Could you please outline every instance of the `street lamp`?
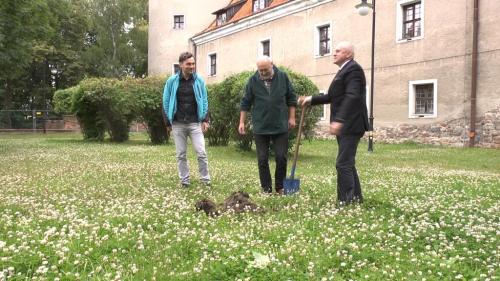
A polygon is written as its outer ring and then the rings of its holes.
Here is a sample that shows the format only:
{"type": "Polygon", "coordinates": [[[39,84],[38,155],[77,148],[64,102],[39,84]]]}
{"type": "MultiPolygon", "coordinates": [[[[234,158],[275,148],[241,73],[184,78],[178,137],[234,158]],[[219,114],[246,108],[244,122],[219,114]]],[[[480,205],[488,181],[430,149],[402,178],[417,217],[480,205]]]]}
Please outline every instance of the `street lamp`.
{"type": "Polygon", "coordinates": [[[368,151],[371,152],[373,151],[373,130],[374,126],[373,107],[374,85],[374,61],[375,39],[375,23],[376,13],[375,4],[376,0],[372,0],[372,4],[368,3],[367,4],[367,0],[361,0],[362,2],[354,7],[357,8],[359,15],[364,16],[368,14],[370,9],[372,9],[372,32],[371,55],[371,70],[370,93],[370,109],[369,126],[368,147],[368,151]]]}
{"type": "MultiPolygon", "coordinates": [[[[51,85],[55,90],[55,83],[56,75],[58,72],[58,71],[55,65],[52,65],[50,71],[52,75],[51,78],[51,85]]],[[[45,90],[44,93],[44,112],[43,125],[44,135],[46,132],[46,119],[48,115],[47,108],[47,103],[45,97],[45,90]]]]}

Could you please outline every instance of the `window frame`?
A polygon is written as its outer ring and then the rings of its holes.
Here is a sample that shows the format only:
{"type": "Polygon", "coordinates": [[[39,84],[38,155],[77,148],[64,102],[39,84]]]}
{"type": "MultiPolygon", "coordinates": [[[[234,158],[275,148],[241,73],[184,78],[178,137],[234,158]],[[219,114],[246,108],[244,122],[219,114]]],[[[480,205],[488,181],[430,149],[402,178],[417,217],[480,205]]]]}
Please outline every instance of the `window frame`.
{"type": "Polygon", "coordinates": [[[271,5],[272,1],[273,0],[252,0],[252,13],[256,13],[261,11],[267,8],[271,5]],[[255,4],[257,1],[259,4],[262,3],[264,4],[264,7],[262,8],[260,7],[261,5],[256,9],[255,4]]]}
{"type": "Polygon", "coordinates": [[[332,22],[326,22],[319,24],[315,25],[314,30],[314,57],[317,58],[321,58],[325,57],[330,56],[333,54],[332,50],[333,42],[333,38],[332,33],[333,27],[332,22]],[[329,48],[329,52],[327,53],[322,54],[320,53],[321,47],[321,29],[328,26],[328,31],[327,35],[328,35],[329,48]]]}
{"type": "Polygon", "coordinates": [[[180,14],[175,14],[174,17],[174,24],[173,29],[177,30],[181,30],[185,28],[185,16],[180,14]],[[177,21],[177,17],[178,18],[182,19],[182,21],[177,21]]]}
{"type": "Polygon", "coordinates": [[[419,80],[409,81],[409,100],[408,107],[409,105],[408,112],[408,117],[412,119],[417,118],[437,118],[438,110],[437,98],[438,94],[438,83],[437,79],[429,79],[425,80],[419,80]],[[428,84],[433,84],[433,114],[426,114],[416,113],[415,107],[416,103],[416,86],[421,85],[425,85],[428,84]]]}
{"type": "Polygon", "coordinates": [[[271,38],[269,37],[270,38],[266,38],[259,40],[258,52],[258,56],[266,55],[264,53],[264,44],[265,42],[269,42],[269,54],[267,56],[271,57],[272,52],[271,51],[272,46],[271,43],[271,38]]]}
{"type": "Polygon", "coordinates": [[[398,0],[396,4],[396,17],[397,15],[396,24],[396,43],[403,43],[415,40],[419,40],[424,38],[425,15],[424,2],[426,0],[398,0]],[[420,3],[420,20],[419,18],[420,26],[420,35],[411,37],[404,37],[404,24],[405,16],[404,12],[406,7],[410,5],[415,5],[416,3],[420,3]]]}
{"type": "Polygon", "coordinates": [[[212,52],[207,54],[207,76],[211,77],[215,77],[217,74],[217,54],[216,52],[212,52]],[[215,66],[214,64],[215,70],[213,74],[212,75],[212,56],[215,56],[215,66]]]}

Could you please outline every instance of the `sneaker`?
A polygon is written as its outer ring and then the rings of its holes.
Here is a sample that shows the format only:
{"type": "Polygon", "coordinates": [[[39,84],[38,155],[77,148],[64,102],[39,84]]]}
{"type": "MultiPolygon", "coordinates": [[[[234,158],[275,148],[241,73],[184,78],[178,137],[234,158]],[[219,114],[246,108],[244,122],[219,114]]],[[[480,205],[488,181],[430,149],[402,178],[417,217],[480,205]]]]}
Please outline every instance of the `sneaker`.
{"type": "Polygon", "coordinates": [[[181,183],[181,187],[184,188],[189,188],[190,184],[186,183],[181,183]]]}
{"type": "Polygon", "coordinates": [[[203,186],[207,187],[211,187],[212,183],[211,185],[211,182],[207,181],[209,182],[205,182],[201,183],[203,184],[203,186]]]}

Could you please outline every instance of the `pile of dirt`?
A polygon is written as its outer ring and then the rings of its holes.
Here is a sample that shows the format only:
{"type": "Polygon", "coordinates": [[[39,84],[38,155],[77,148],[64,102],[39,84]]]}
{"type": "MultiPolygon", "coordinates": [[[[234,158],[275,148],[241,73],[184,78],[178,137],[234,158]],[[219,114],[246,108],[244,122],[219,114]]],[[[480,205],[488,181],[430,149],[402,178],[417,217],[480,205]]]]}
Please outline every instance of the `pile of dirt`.
{"type": "Polygon", "coordinates": [[[225,199],[223,203],[217,204],[211,200],[206,198],[198,201],[195,205],[197,211],[203,211],[209,216],[213,217],[218,216],[226,212],[232,212],[237,214],[245,212],[250,212],[261,213],[265,211],[250,200],[250,195],[246,192],[238,191],[233,193],[225,199]]]}

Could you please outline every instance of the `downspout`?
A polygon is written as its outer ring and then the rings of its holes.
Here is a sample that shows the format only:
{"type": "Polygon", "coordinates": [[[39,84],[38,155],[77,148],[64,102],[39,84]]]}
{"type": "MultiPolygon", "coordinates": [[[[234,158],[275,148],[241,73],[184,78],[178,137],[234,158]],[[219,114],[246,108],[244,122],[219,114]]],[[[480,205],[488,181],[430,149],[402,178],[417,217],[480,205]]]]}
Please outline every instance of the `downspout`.
{"type": "Polygon", "coordinates": [[[188,39],[191,41],[193,48],[193,53],[195,61],[195,71],[197,72],[197,46],[193,39],[193,38],[188,39]]]}
{"type": "Polygon", "coordinates": [[[478,68],[478,38],[479,16],[479,0],[474,0],[474,14],[473,27],[472,58],[471,81],[470,109],[470,113],[471,115],[470,119],[469,134],[469,147],[474,147],[475,143],[476,131],[476,120],[477,90],[478,68]]]}

